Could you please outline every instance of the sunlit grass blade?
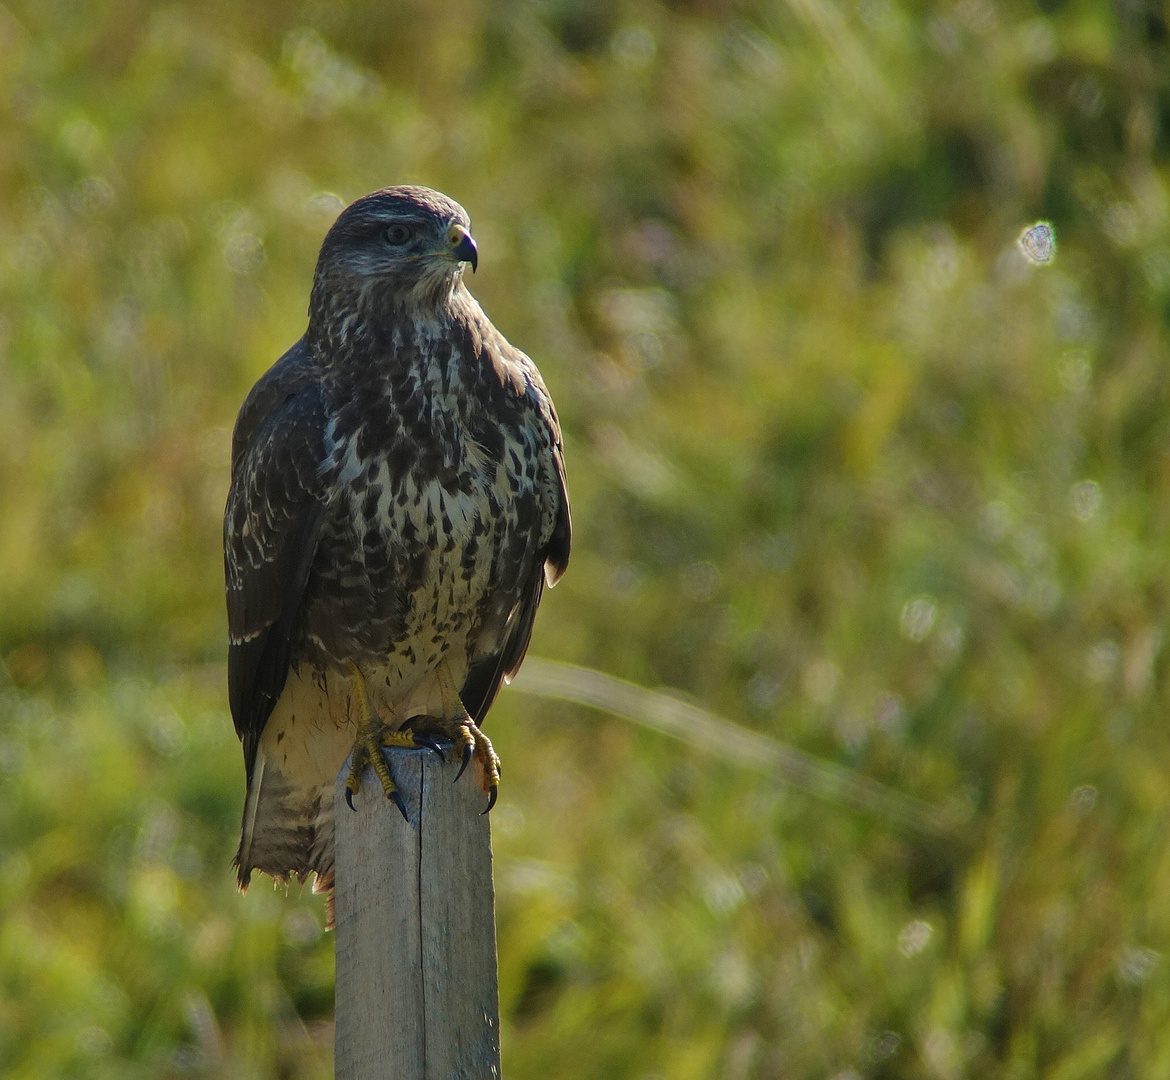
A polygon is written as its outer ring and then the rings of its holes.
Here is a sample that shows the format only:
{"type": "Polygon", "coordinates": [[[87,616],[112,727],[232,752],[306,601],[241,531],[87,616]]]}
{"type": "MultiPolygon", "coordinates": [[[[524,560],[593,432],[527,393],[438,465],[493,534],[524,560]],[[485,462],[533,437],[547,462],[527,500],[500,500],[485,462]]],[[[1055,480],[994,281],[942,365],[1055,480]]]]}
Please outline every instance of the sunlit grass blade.
{"type": "Polygon", "coordinates": [[[959,834],[945,810],[881,784],[844,767],[817,758],[769,736],[753,732],[662,691],[651,690],[592,669],[530,656],[512,686],[523,692],[596,708],[684,741],[703,750],[770,775],[792,787],[827,801],[874,813],[894,823],[926,835],[959,839],[959,834]]]}

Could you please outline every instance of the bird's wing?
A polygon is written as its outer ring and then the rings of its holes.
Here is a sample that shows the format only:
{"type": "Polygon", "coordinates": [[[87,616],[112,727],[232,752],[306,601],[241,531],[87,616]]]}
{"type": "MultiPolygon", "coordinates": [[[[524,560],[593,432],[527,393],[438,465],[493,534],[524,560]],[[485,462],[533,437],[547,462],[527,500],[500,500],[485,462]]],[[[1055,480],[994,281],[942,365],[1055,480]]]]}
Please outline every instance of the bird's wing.
{"type": "Polygon", "coordinates": [[[297,631],[305,587],[316,550],[328,495],[321,477],[326,419],[319,383],[301,345],[295,346],[256,384],[241,409],[233,437],[232,479],[224,520],[225,577],[230,641],[228,661],[229,701],[236,730],[243,743],[249,781],[262,731],[283,689],[288,674],[292,641],[297,631]]]}
{"type": "Polygon", "coordinates": [[[554,406],[535,365],[523,354],[516,354],[524,375],[523,407],[534,421],[545,428],[549,442],[540,518],[542,529],[535,545],[534,555],[520,581],[500,648],[485,658],[472,664],[461,692],[461,700],[477,724],[481,723],[503,684],[509,683],[520,668],[530,641],[536,613],[545,585],[555,586],[567,567],[571,544],[571,515],[565,475],[562,434],[554,406]]]}

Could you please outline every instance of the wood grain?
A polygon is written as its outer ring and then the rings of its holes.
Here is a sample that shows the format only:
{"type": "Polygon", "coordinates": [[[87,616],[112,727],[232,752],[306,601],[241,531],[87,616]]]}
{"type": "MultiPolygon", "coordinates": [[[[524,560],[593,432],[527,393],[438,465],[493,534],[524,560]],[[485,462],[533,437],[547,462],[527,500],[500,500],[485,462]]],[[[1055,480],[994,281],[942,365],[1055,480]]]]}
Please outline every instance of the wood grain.
{"type": "Polygon", "coordinates": [[[335,790],[336,852],[336,990],[335,1075],[338,1080],[496,1080],[500,1075],[497,967],[489,817],[480,815],[486,803],[475,762],[455,784],[456,762],[442,763],[432,751],[388,750],[389,766],[406,804],[409,823],[384,796],[372,770],[367,770],[352,812],[343,798],[348,764],[341,770],[335,790]]]}

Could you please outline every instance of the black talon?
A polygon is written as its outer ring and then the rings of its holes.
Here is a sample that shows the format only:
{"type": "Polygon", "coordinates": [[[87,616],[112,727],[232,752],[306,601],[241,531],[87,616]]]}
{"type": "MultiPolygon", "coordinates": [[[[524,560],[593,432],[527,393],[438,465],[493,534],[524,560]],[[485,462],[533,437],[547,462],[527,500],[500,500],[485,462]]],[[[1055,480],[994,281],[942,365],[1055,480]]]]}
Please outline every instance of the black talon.
{"type": "Polygon", "coordinates": [[[445,763],[445,757],[442,744],[439,740],[426,736],[415,734],[415,742],[422,747],[428,748],[438,755],[441,762],[445,763]]]}
{"type": "Polygon", "coordinates": [[[492,809],[497,801],[498,789],[496,785],[492,785],[489,790],[489,800],[488,805],[485,810],[481,812],[481,816],[488,814],[492,809]]]}
{"type": "Polygon", "coordinates": [[[406,808],[403,799],[398,791],[392,791],[389,795],[390,800],[395,804],[401,813],[405,821],[409,822],[406,808]]]}
{"type": "Polygon", "coordinates": [[[453,782],[457,782],[467,767],[470,762],[474,752],[474,743],[468,743],[464,749],[462,763],[453,782]]]}
{"type": "Polygon", "coordinates": [[[353,800],[353,794],[350,788],[347,786],[345,790],[345,799],[351,811],[357,812],[353,800]]]}

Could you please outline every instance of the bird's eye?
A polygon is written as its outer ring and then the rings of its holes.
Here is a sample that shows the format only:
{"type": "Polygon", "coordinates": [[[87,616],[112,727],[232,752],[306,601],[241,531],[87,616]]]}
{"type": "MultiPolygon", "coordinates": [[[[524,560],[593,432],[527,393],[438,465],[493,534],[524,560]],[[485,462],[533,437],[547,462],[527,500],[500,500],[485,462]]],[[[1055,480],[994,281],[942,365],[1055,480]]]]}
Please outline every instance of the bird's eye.
{"type": "Polygon", "coordinates": [[[389,226],[386,231],[386,238],[391,244],[398,245],[406,244],[411,237],[411,231],[405,224],[396,223],[389,226]]]}

